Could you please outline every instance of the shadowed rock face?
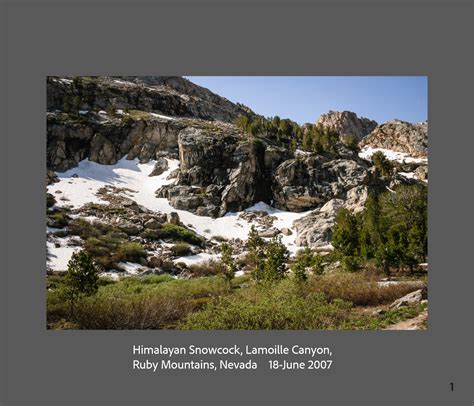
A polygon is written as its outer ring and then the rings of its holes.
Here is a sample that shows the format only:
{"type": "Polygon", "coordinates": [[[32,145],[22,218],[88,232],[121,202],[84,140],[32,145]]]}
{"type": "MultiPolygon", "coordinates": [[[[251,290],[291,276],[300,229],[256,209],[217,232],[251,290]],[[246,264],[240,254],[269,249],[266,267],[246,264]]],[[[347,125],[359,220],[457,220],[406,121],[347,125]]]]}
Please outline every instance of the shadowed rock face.
{"type": "Polygon", "coordinates": [[[399,120],[392,120],[376,127],[361,143],[361,147],[369,145],[374,148],[382,148],[400,152],[408,153],[411,157],[426,158],[428,153],[428,126],[427,122],[415,124],[410,123],[399,120]]]}
{"type": "Polygon", "coordinates": [[[363,117],[358,117],[355,113],[347,111],[340,112],[330,111],[329,112],[320,116],[316,124],[321,124],[337,132],[341,137],[349,135],[353,135],[360,141],[373,130],[377,126],[377,122],[363,117]]]}
{"type": "Polygon", "coordinates": [[[114,164],[126,154],[131,159],[138,158],[143,162],[156,158],[156,154],[161,151],[177,152],[178,144],[178,134],[179,128],[162,120],[151,117],[147,120],[131,120],[125,121],[119,117],[110,117],[105,121],[96,121],[90,114],[88,118],[74,116],[64,113],[47,113],[47,165],[50,170],[64,171],[75,166],[82,160],[86,158],[101,164],[114,164]]]}

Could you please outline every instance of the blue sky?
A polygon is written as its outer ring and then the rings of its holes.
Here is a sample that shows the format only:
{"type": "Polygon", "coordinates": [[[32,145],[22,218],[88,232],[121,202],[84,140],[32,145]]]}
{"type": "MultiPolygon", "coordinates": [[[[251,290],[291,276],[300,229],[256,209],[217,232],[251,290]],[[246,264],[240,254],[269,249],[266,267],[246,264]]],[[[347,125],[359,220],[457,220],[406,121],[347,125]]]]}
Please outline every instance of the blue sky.
{"type": "Polygon", "coordinates": [[[278,115],[282,118],[289,118],[301,124],[307,122],[315,122],[320,115],[330,110],[338,111],[347,110],[355,112],[357,115],[373,119],[380,123],[393,119],[398,119],[411,122],[427,121],[428,107],[428,80],[426,76],[374,76],[370,77],[354,76],[286,76],[282,77],[270,76],[187,76],[191,81],[233,101],[242,103],[250,107],[257,113],[268,117],[278,115]]]}

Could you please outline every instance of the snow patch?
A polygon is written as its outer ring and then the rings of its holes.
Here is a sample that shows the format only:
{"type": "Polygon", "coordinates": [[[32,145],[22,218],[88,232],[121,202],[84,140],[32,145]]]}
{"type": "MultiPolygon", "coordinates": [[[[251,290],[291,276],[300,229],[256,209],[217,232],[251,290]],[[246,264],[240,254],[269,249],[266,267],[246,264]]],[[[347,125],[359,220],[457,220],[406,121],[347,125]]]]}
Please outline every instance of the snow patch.
{"type": "Polygon", "coordinates": [[[180,257],[173,260],[174,263],[178,263],[180,262],[184,263],[189,266],[190,265],[197,264],[211,260],[218,260],[220,259],[220,255],[218,254],[201,253],[197,254],[188,256],[180,257]]]}
{"type": "Polygon", "coordinates": [[[68,245],[70,238],[59,238],[52,242],[47,240],[47,268],[48,268],[54,271],[63,272],[67,271],[68,263],[71,258],[72,254],[80,250],[80,247],[68,245]],[[55,243],[59,243],[61,245],[57,248],[55,243]]]}
{"type": "Polygon", "coordinates": [[[368,160],[370,160],[373,154],[379,151],[383,153],[387,159],[394,161],[409,163],[426,163],[428,162],[427,158],[412,158],[409,154],[401,152],[380,148],[373,148],[370,146],[366,146],[358,153],[359,157],[368,160]]]}
{"type": "Polygon", "coordinates": [[[174,118],[172,117],[159,114],[150,112],[149,114],[154,117],[163,119],[168,120],[174,120],[174,118]]]}

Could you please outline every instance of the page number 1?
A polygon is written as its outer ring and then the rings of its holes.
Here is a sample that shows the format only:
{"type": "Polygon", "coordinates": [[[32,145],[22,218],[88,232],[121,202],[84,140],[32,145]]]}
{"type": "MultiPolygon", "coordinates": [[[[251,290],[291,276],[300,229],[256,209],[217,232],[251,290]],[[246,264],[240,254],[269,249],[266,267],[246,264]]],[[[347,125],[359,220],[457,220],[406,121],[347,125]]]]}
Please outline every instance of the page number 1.
{"type": "Polygon", "coordinates": [[[452,382],[450,383],[451,391],[454,391],[454,383],[452,382]]]}

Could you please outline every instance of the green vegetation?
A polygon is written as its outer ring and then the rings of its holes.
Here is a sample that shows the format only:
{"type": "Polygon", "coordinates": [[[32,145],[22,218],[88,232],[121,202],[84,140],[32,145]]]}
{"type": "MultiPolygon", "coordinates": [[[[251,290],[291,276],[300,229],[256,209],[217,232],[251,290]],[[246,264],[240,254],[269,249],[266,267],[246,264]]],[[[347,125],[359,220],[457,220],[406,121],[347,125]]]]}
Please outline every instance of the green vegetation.
{"type": "Polygon", "coordinates": [[[64,288],[62,292],[63,297],[69,304],[70,315],[73,316],[75,305],[81,296],[89,296],[97,292],[98,288],[99,273],[99,269],[91,257],[84,251],[79,251],[81,252],[74,253],[68,263],[68,270],[65,279],[64,288]]]}
{"type": "Polygon", "coordinates": [[[385,156],[382,151],[377,151],[372,155],[371,159],[376,171],[376,172],[379,176],[383,176],[386,177],[391,175],[393,171],[393,165],[385,156]]]}
{"type": "Polygon", "coordinates": [[[157,229],[146,229],[142,234],[143,237],[155,240],[159,240],[161,239],[166,240],[179,241],[186,242],[193,245],[201,246],[204,242],[202,238],[200,237],[193,231],[181,226],[168,223],[164,223],[157,229]]]}
{"type": "Polygon", "coordinates": [[[225,281],[229,284],[234,277],[236,270],[236,266],[232,257],[233,253],[233,249],[227,242],[222,243],[220,248],[221,250],[221,261],[223,266],[223,270],[222,275],[225,281]]]}
{"type": "Polygon", "coordinates": [[[372,261],[389,276],[391,268],[413,268],[417,263],[426,262],[427,256],[427,187],[420,184],[407,186],[403,185],[396,186],[394,190],[378,194],[370,194],[365,205],[365,210],[356,215],[343,208],[338,213],[333,231],[332,243],[344,266],[349,271],[354,271],[358,269],[361,261],[372,261]]]}
{"type": "Polygon", "coordinates": [[[296,144],[291,141],[301,139],[302,135],[301,127],[296,123],[288,119],[282,119],[277,116],[271,118],[267,118],[260,116],[256,116],[250,120],[247,116],[239,116],[235,121],[236,126],[244,133],[246,133],[251,139],[257,137],[264,137],[286,145],[296,149],[296,144]]]}
{"type": "Polygon", "coordinates": [[[305,130],[302,140],[302,146],[303,150],[320,154],[327,152],[335,152],[335,147],[339,141],[339,137],[338,133],[320,124],[314,124],[316,125],[309,124],[305,130]]]}
{"type": "Polygon", "coordinates": [[[286,275],[286,263],[289,257],[289,253],[286,247],[281,241],[281,236],[274,237],[267,243],[259,236],[255,226],[252,226],[247,239],[246,245],[248,252],[246,261],[250,268],[254,279],[259,282],[266,283],[270,283],[274,281],[283,279],[286,275]]]}
{"type": "Polygon", "coordinates": [[[59,209],[52,210],[48,210],[47,213],[47,222],[48,226],[55,228],[62,228],[66,227],[69,223],[71,219],[69,215],[68,214],[69,210],[62,208],[57,208],[59,209]]]}
{"type": "Polygon", "coordinates": [[[303,281],[307,279],[307,273],[308,271],[315,275],[319,275],[323,273],[324,269],[323,265],[324,261],[324,257],[321,255],[312,251],[309,247],[298,251],[294,262],[291,268],[293,271],[297,279],[303,281]]]}
{"type": "Polygon", "coordinates": [[[170,248],[174,256],[184,256],[189,255],[192,251],[190,245],[184,242],[179,242],[175,244],[170,248]]]}
{"type": "Polygon", "coordinates": [[[345,135],[342,139],[342,143],[347,147],[354,152],[358,153],[360,150],[360,148],[358,144],[358,140],[357,137],[351,134],[347,134],[349,135],[345,135]]]}
{"type": "Polygon", "coordinates": [[[137,242],[131,242],[125,239],[119,234],[110,231],[109,233],[95,237],[88,237],[85,243],[84,247],[88,254],[92,256],[100,267],[104,269],[110,269],[115,267],[117,263],[130,261],[131,262],[139,262],[141,258],[145,258],[147,254],[143,246],[137,242]]]}
{"type": "Polygon", "coordinates": [[[186,279],[174,279],[167,275],[125,278],[119,281],[101,280],[97,292],[89,296],[81,296],[76,303],[73,315],[69,311],[68,305],[61,293],[66,281],[64,276],[48,276],[48,323],[50,328],[111,329],[303,329],[355,329],[378,328],[416,315],[423,309],[419,306],[407,309],[388,310],[379,316],[362,312],[363,306],[385,306],[397,298],[413,290],[413,285],[407,284],[381,286],[365,274],[336,273],[331,275],[309,275],[306,283],[296,283],[291,279],[287,278],[268,284],[255,283],[246,275],[234,278],[228,284],[220,275],[186,279]]]}

